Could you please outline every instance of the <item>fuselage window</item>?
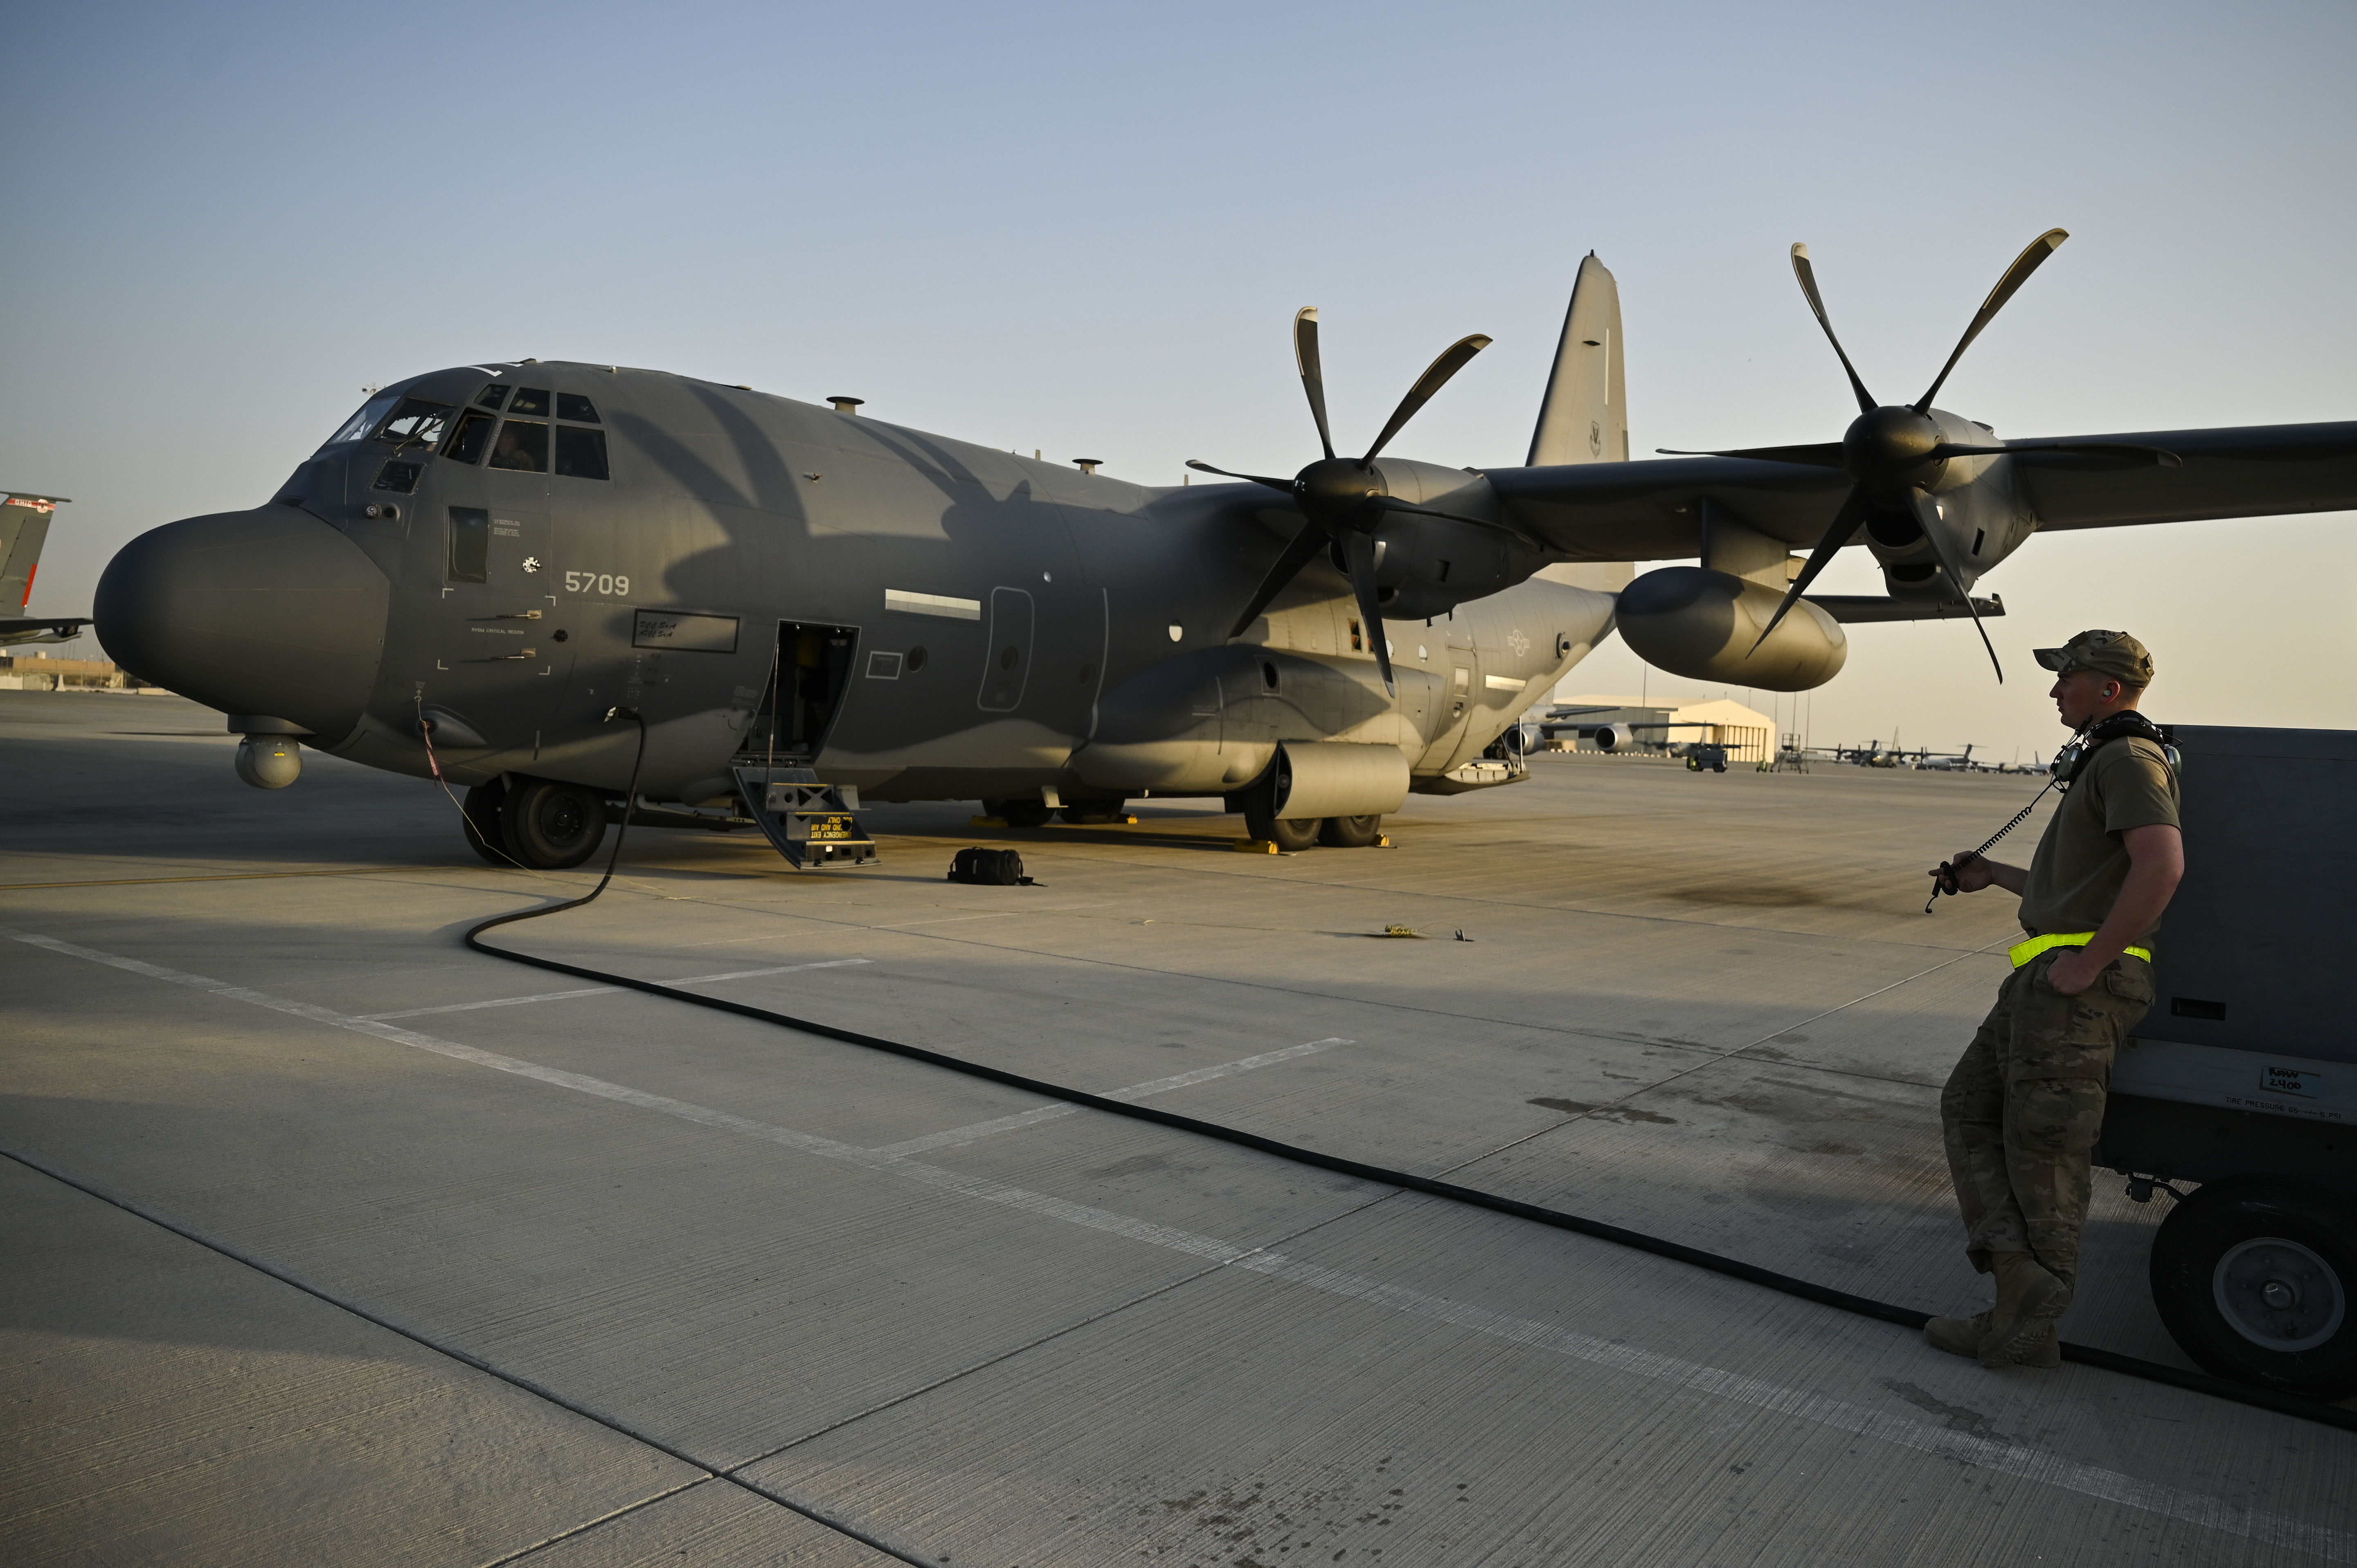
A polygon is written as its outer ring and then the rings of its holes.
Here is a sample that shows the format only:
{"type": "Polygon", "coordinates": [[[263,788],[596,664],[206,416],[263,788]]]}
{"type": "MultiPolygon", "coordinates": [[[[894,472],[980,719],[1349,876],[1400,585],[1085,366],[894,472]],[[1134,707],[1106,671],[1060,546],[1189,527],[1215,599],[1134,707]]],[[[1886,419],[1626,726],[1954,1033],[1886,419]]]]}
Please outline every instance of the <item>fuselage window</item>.
{"type": "Polygon", "coordinates": [[[325,443],[329,446],[362,439],[391,410],[398,400],[394,394],[384,394],[370,400],[325,443]]]}
{"type": "Polygon", "coordinates": [[[468,464],[480,463],[497,422],[490,413],[470,411],[461,415],[452,436],[445,448],[445,456],[454,460],[468,464]]]}
{"type": "Polygon", "coordinates": [[[511,414],[547,415],[550,412],[550,394],[546,390],[517,387],[507,412],[511,414]]]}
{"type": "Polygon", "coordinates": [[[500,428],[490,458],[490,467],[539,473],[547,472],[549,451],[549,426],[543,424],[510,419],[500,428]]]}
{"type": "Polygon", "coordinates": [[[383,464],[373,483],[373,489],[401,494],[413,494],[423,467],[422,463],[393,459],[383,464]]]}
{"type": "Polygon", "coordinates": [[[511,389],[503,383],[494,383],[485,387],[479,394],[475,401],[478,405],[495,410],[500,408],[511,389]]]}
{"type": "Polygon", "coordinates": [[[376,439],[409,446],[431,446],[441,439],[453,405],[414,397],[403,399],[393,413],[376,432],[376,439]]]}
{"type": "Polygon", "coordinates": [[[601,423],[591,400],[585,395],[559,392],[556,396],[556,412],[558,417],[565,420],[593,424],[601,423]]]}
{"type": "Polygon", "coordinates": [[[609,478],[605,434],[602,430],[559,426],[555,430],[554,471],[557,476],[605,480],[609,478]]]}
{"type": "Polygon", "coordinates": [[[488,575],[488,547],[490,533],[490,514],[484,509],[452,507],[448,509],[447,580],[456,583],[486,583],[488,575]]]}

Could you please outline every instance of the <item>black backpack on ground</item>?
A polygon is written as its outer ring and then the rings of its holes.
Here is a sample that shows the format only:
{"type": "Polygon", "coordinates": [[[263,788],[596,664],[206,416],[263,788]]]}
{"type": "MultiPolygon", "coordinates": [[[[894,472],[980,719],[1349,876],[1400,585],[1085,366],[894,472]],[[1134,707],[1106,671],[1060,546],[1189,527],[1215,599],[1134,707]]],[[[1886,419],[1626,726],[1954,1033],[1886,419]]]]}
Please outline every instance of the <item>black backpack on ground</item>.
{"type": "Polygon", "coordinates": [[[971,847],[957,852],[946,880],[966,884],[997,886],[1037,886],[1032,879],[1024,875],[1021,857],[1016,850],[971,847]]]}

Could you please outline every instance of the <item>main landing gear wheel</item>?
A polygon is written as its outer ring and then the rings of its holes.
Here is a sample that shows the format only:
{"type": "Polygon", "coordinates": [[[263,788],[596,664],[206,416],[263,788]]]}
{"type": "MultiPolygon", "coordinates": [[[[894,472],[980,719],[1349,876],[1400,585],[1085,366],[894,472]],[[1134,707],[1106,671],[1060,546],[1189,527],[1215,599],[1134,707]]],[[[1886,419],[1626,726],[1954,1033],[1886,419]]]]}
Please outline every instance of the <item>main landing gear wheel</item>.
{"type": "Polygon", "coordinates": [[[1281,850],[1298,853],[1318,843],[1325,819],[1280,819],[1265,816],[1257,810],[1248,808],[1244,814],[1247,832],[1251,838],[1275,843],[1281,850]]]}
{"type": "Polygon", "coordinates": [[[1059,809],[1058,813],[1066,823],[1076,825],[1104,822],[1125,816],[1126,800],[1092,800],[1084,801],[1068,802],[1059,809]]]}
{"type": "Polygon", "coordinates": [[[1013,827],[1028,828],[1043,827],[1049,820],[1053,811],[1040,801],[1035,800],[984,800],[985,814],[1000,818],[1013,827]]]}
{"type": "Polygon", "coordinates": [[[497,779],[468,789],[463,806],[464,836],[468,846],[488,863],[500,867],[512,867],[517,862],[507,843],[500,812],[507,788],[505,779],[497,779]]]}
{"type": "Polygon", "coordinates": [[[1375,843],[1380,836],[1381,815],[1352,816],[1324,819],[1318,835],[1318,843],[1329,847],[1367,847],[1375,843]]]}
{"type": "Polygon", "coordinates": [[[2215,1375],[2329,1401],[2357,1392],[2357,1310],[2352,1310],[2352,1288],[2357,1288],[2357,1224],[2346,1204],[2287,1183],[2260,1178],[2238,1178],[2205,1186],[2173,1208],[2156,1234],[2149,1267],[2152,1292],[2164,1324],[2181,1349],[2201,1367],[2215,1375]]]}
{"type": "Polygon", "coordinates": [[[596,852],[605,834],[608,820],[603,793],[577,784],[520,779],[511,785],[500,811],[507,851],[526,866],[552,870],[579,865],[596,852]]]}

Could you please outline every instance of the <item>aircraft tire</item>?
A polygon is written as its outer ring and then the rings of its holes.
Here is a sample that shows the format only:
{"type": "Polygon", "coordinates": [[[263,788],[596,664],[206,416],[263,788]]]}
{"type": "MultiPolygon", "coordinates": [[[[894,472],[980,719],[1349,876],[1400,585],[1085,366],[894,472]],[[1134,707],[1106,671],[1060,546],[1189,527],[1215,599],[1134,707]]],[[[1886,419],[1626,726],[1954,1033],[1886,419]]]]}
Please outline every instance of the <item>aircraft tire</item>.
{"type": "Polygon", "coordinates": [[[1126,800],[1068,802],[1060,809],[1058,813],[1065,822],[1076,825],[1107,821],[1125,814],[1126,800]]]}
{"type": "Polygon", "coordinates": [[[582,864],[595,853],[605,836],[608,818],[603,793],[580,785],[539,779],[519,779],[509,789],[500,811],[506,850],[525,865],[543,870],[566,869],[582,864]]]}
{"type": "Polygon", "coordinates": [[[1325,819],[1279,819],[1264,816],[1257,810],[1247,809],[1244,814],[1247,832],[1251,838],[1275,843],[1282,851],[1297,852],[1313,847],[1318,843],[1325,819]]]}
{"type": "Polygon", "coordinates": [[[1380,814],[1351,817],[1333,817],[1323,820],[1318,837],[1318,843],[1329,847],[1369,847],[1375,843],[1380,835],[1382,819],[1380,814]]]}
{"type": "Polygon", "coordinates": [[[1036,828],[1045,826],[1053,813],[1052,809],[1035,800],[984,800],[985,814],[999,817],[1014,827],[1036,828]]]}
{"type": "Polygon", "coordinates": [[[2338,1196],[2266,1177],[2240,1177],[2205,1185],[2172,1208],[2155,1235],[2148,1266],[2152,1293],[2163,1324],[2187,1356],[2213,1375],[2328,1401],[2344,1398],[2357,1388],[2357,1223],[2338,1196]]]}
{"type": "Polygon", "coordinates": [[[516,863],[509,852],[500,810],[507,789],[504,777],[469,788],[465,798],[462,821],[467,845],[487,862],[500,867],[513,867],[516,863]]]}

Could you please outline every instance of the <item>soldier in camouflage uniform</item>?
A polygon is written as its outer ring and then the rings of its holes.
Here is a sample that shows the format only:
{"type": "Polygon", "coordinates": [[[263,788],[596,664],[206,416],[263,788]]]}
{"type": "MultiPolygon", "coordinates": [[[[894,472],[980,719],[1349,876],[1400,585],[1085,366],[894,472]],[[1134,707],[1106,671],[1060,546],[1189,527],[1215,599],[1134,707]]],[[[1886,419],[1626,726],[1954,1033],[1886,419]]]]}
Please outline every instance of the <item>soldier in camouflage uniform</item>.
{"type": "MultiPolygon", "coordinates": [[[[2090,1156],[2101,1129],[2109,1072],[2118,1043],[2152,1004],[2151,942],[2183,870],[2177,779],[2159,744],[2131,734],[2086,750],[2027,869],[1959,853],[1949,869],[1960,892],[1998,886],[2021,896],[2020,922],[2030,939],[2011,950],[2016,967],[1946,1084],[1941,1100],[1945,1145],[1975,1270],[1996,1275],[1996,1305],[1972,1317],[1933,1317],[1925,1328],[1929,1344],[1990,1366],[2059,1366],[2058,1321],[2072,1298],[2091,1182],[2090,1156]]],[[[2064,725],[2077,731],[2133,712],[2154,671],[2143,644],[2121,632],[2088,631],[2035,656],[2058,676],[2051,693],[2064,725]]]]}

